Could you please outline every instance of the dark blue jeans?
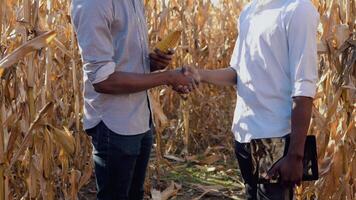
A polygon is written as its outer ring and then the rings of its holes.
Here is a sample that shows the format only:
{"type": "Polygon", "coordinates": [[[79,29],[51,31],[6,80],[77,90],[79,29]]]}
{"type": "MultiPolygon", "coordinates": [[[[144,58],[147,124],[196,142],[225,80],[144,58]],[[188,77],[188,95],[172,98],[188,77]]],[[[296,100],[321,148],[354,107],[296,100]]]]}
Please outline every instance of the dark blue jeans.
{"type": "Polygon", "coordinates": [[[247,200],[289,200],[293,199],[293,188],[286,187],[282,185],[278,184],[257,184],[257,174],[253,174],[252,157],[251,159],[250,143],[240,143],[235,140],[235,152],[239,165],[241,173],[245,183],[245,191],[247,200]]]}
{"type": "Polygon", "coordinates": [[[94,128],[86,131],[92,137],[93,149],[93,158],[95,166],[95,171],[97,187],[97,200],[142,200],[144,196],[144,185],[145,177],[153,141],[152,130],[142,134],[131,136],[124,136],[113,132],[102,122],[94,128]]]}

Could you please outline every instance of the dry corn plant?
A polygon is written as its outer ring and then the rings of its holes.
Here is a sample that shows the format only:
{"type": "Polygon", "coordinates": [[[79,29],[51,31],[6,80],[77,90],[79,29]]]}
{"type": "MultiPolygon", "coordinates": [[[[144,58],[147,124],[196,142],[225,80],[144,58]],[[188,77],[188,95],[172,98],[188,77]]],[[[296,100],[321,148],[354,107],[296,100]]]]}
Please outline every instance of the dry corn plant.
{"type": "Polygon", "coordinates": [[[0,123],[3,128],[0,131],[0,199],[77,199],[78,191],[89,179],[92,173],[90,140],[82,133],[80,121],[81,115],[80,91],[81,79],[81,68],[74,35],[71,28],[68,15],[69,1],[50,1],[26,0],[22,1],[2,0],[0,4],[0,19],[1,23],[0,34],[1,47],[0,52],[1,81],[0,94],[0,123]]]}
{"type": "MultiPolygon", "coordinates": [[[[80,58],[71,26],[69,12],[70,0],[0,0],[0,76],[0,123],[3,127],[0,131],[0,199],[77,199],[79,189],[88,182],[92,171],[90,142],[81,129],[81,93],[82,77],[80,58]]],[[[321,16],[319,52],[320,58],[319,70],[320,77],[310,133],[317,135],[320,170],[320,181],[305,184],[297,190],[299,199],[344,199],[351,200],[356,198],[356,170],[355,97],[355,61],[356,57],[355,24],[356,8],[354,0],[341,0],[325,1],[319,0],[314,2],[321,16]]],[[[151,166],[151,180],[157,179],[164,169],[171,166],[163,158],[166,154],[181,155],[190,155],[217,147],[233,159],[232,146],[233,139],[230,129],[236,94],[233,89],[205,85],[200,88],[202,95],[193,93],[185,101],[168,88],[164,87],[152,90],[153,103],[157,128],[155,155],[156,162],[151,166]]],[[[207,0],[175,0],[163,1],[145,0],[151,47],[173,30],[183,30],[181,35],[172,69],[187,64],[195,67],[214,69],[228,66],[230,58],[238,32],[236,28],[236,20],[246,1],[221,0],[221,4],[216,8],[207,0]]]]}

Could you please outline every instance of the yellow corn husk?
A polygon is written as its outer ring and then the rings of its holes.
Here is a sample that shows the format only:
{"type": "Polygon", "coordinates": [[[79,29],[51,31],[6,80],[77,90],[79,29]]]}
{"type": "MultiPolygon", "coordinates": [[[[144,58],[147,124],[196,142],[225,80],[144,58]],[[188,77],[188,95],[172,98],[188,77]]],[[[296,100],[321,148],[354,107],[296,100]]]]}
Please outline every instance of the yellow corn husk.
{"type": "Polygon", "coordinates": [[[60,145],[61,145],[65,152],[70,155],[74,154],[75,150],[75,141],[74,137],[70,134],[68,130],[64,131],[61,130],[54,127],[50,125],[47,125],[47,131],[51,131],[51,132],[53,135],[54,140],[60,145]]]}
{"type": "Polygon", "coordinates": [[[0,77],[2,77],[4,70],[4,68],[0,68],[0,77]]]}
{"type": "Polygon", "coordinates": [[[178,43],[181,36],[182,31],[173,31],[164,39],[157,44],[155,48],[165,53],[168,53],[170,48],[171,49],[172,49],[176,47],[178,43]]]}

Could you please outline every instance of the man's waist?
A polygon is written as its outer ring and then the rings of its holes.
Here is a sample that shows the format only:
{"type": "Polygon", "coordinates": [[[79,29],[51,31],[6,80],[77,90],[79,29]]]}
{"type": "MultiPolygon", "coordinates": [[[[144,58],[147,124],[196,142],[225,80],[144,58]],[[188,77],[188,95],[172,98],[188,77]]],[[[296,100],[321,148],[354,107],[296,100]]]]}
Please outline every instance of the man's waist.
{"type": "Polygon", "coordinates": [[[132,136],[145,133],[153,128],[152,127],[149,123],[150,122],[144,123],[136,123],[138,122],[132,123],[112,122],[101,119],[98,119],[98,120],[94,122],[85,120],[84,118],[83,125],[84,130],[90,130],[96,127],[101,123],[105,124],[106,127],[113,132],[119,135],[128,136],[132,136]]]}

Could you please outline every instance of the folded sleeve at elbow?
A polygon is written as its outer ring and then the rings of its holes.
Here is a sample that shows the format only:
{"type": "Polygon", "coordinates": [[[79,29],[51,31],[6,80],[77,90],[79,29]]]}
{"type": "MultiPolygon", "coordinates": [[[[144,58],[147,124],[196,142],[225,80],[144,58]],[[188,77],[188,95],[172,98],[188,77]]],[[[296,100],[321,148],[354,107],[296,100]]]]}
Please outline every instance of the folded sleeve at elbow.
{"type": "Polygon", "coordinates": [[[103,63],[95,65],[93,67],[89,67],[88,65],[84,67],[84,74],[85,72],[89,80],[92,84],[96,84],[101,82],[107,80],[109,76],[115,72],[116,64],[113,62],[106,62],[108,63],[103,63]],[[91,68],[91,70],[89,69],[91,68]]]}
{"type": "Polygon", "coordinates": [[[295,82],[292,93],[292,97],[294,97],[301,96],[314,98],[316,93],[317,88],[316,86],[316,82],[314,81],[305,80],[301,81],[295,82]]]}
{"type": "Polygon", "coordinates": [[[239,59],[238,57],[241,52],[239,52],[240,50],[239,51],[240,38],[238,38],[235,44],[235,45],[231,59],[230,63],[230,67],[236,71],[238,71],[239,65],[238,67],[239,63],[239,59]]]}
{"type": "Polygon", "coordinates": [[[72,8],[72,20],[74,27],[74,29],[77,35],[79,49],[81,54],[84,66],[84,72],[87,76],[89,81],[93,84],[101,82],[107,79],[115,70],[114,51],[113,40],[110,27],[113,22],[111,4],[107,1],[74,1],[72,8]]]}
{"type": "Polygon", "coordinates": [[[288,24],[288,39],[289,55],[290,73],[292,89],[292,97],[301,96],[314,97],[316,93],[316,87],[318,76],[317,68],[318,64],[317,47],[317,29],[319,22],[319,16],[317,12],[311,3],[302,1],[299,5],[294,12],[292,17],[288,24]]]}

